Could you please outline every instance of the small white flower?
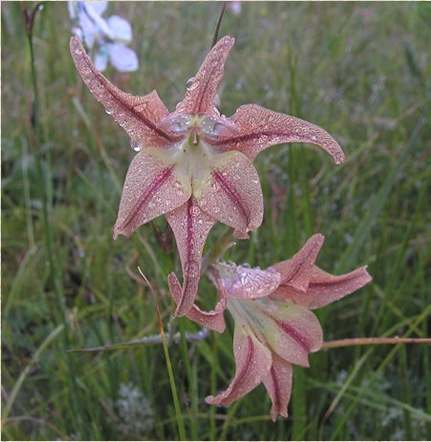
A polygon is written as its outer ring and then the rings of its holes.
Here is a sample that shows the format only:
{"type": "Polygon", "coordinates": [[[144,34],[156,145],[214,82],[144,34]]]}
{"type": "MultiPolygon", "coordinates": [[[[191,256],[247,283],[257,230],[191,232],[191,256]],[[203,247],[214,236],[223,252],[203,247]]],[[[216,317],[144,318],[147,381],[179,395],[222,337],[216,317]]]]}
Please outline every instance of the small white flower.
{"type": "Polygon", "coordinates": [[[120,72],[128,72],[138,70],[138,61],[136,53],[125,45],[132,41],[132,31],[131,26],[128,21],[121,17],[114,15],[104,20],[102,16],[107,7],[107,1],[69,1],[68,4],[69,15],[76,25],[72,28],[72,32],[80,38],[86,45],[91,52],[96,67],[100,72],[106,69],[108,62],[120,72]]]}

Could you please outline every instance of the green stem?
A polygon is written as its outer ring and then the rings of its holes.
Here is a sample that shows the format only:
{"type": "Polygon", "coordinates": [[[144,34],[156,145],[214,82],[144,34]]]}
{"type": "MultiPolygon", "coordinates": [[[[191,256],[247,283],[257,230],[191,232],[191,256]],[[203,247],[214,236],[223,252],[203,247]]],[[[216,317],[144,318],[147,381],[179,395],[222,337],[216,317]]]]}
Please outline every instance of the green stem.
{"type": "Polygon", "coordinates": [[[162,341],[163,348],[168,374],[172,397],[173,397],[175,411],[178,428],[179,436],[180,440],[184,441],[187,440],[184,422],[183,416],[181,412],[180,404],[177,390],[171,361],[169,353],[168,345],[168,341],[164,332],[163,325],[159,309],[158,304],[156,304],[156,309],[160,327],[160,333],[162,341]]]}
{"type": "Polygon", "coordinates": [[[371,337],[367,338],[356,338],[335,340],[326,342],[322,345],[321,349],[328,349],[344,347],[355,346],[382,345],[412,344],[422,344],[431,345],[431,338],[404,338],[396,337],[392,338],[380,337],[371,337]]]}
{"type": "Polygon", "coordinates": [[[224,14],[226,7],[226,2],[223,2],[219,17],[217,22],[213,38],[211,48],[217,43],[218,37],[219,32],[224,14]]]}

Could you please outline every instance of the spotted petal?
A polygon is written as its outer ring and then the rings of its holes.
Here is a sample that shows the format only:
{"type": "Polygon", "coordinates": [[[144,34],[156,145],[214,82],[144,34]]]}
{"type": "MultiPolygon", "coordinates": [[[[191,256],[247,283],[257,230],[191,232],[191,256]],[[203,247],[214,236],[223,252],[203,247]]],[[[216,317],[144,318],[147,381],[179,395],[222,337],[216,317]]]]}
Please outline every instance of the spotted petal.
{"type": "Polygon", "coordinates": [[[222,79],[224,70],[224,65],[228,55],[235,41],[232,37],[226,36],[220,39],[207,55],[198,72],[188,86],[184,98],[177,106],[176,111],[191,114],[198,114],[217,115],[218,113],[215,108],[215,99],[218,86],[222,79]]]}
{"type": "Polygon", "coordinates": [[[320,234],[316,234],[309,238],[300,251],[294,255],[291,259],[275,264],[271,268],[275,270],[281,274],[281,278],[280,285],[293,288],[300,292],[306,292],[308,287],[315,261],[324,241],[324,236],[320,234]]]}
{"type": "Polygon", "coordinates": [[[280,274],[273,269],[263,270],[259,268],[252,268],[244,266],[239,266],[219,263],[214,266],[218,276],[216,283],[220,291],[222,290],[226,292],[230,298],[245,299],[253,299],[265,297],[271,294],[278,286],[280,282],[280,274]]]}
{"type": "Polygon", "coordinates": [[[105,108],[107,113],[111,114],[114,119],[120,126],[124,128],[133,141],[143,145],[154,145],[161,146],[165,145],[172,140],[172,136],[158,126],[159,121],[168,114],[168,110],[158,96],[156,90],[145,96],[136,96],[123,92],[115,86],[108,80],[96,69],[91,60],[86,53],[78,37],[73,36],[70,41],[70,49],[77,69],[81,77],[93,95],[105,108]]]}
{"type": "MultiPolygon", "coordinates": [[[[214,309],[209,311],[202,311],[195,303],[191,308],[186,315],[190,319],[200,325],[218,332],[222,334],[225,329],[224,312],[226,304],[226,300],[222,298],[216,305],[214,309]]],[[[168,277],[168,281],[170,292],[177,304],[181,301],[182,293],[182,288],[175,274],[171,273],[168,277]]]]}
{"type": "Polygon", "coordinates": [[[202,256],[204,245],[209,232],[215,222],[212,218],[200,210],[193,197],[184,204],[166,215],[167,220],[171,227],[175,236],[182,266],[183,280],[182,292],[177,303],[176,315],[184,315],[192,308],[197,293],[200,276],[202,256]]]}
{"type": "Polygon", "coordinates": [[[280,415],[286,418],[288,417],[288,404],[290,399],[292,387],[292,365],[282,359],[275,354],[272,354],[272,366],[270,370],[263,379],[263,382],[270,397],[272,402],[271,415],[273,421],[275,422],[279,414],[280,415]]]}
{"type": "Polygon", "coordinates": [[[148,151],[142,151],[134,157],[129,167],[126,178],[121,199],[117,220],[114,227],[114,239],[121,234],[128,237],[140,226],[148,222],[159,215],[169,212],[184,204],[189,198],[191,194],[191,189],[184,188],[175,178],[173,167],[167,165],[153,155],[148,151]]]}
{"type": "Polygon", "coordinates": [[[272,361],[271,352],[252,334],[247,334],[241,325],[236,324],[234,334],[234,352],[236,369],[234,377],[227,389],[215,396],[207,396],[206,402],[213,405],[220,405],[227,406],[252,390],[260,383],[269,371],[271,366],[272,361]]]}
{"type": "Polygon", "coordinates": [[[233,152],[227,156],[224,156],[223,163],[212,171],[210,184],[204,188],[201,194],[198,198],[198,203],[202,210],[217,220],[235,229],[234,234],[240,238],[248,238],[247,232],[254,230],[259,227],[262,222],[263,216],[263,198],[258,175],[256,170],[247,157],[238,152],[233,152]]]}
{"type": "Polygon", "coordinates": [[[322,148],[332,157],[336,164],[340,164],[344,161],[345,157],[341,148],[334,138],[321,128],[313,124],[298,118],[280,113],[277,113],[254,104],[240,106],[231,119],[236,129],[226,129],[225,133],[222,132],[217,140],[211,144],[217,145],[226,150],[237,150],[244,153],[252,160],[262,151],[271,146],[276,144],[297,142],[314,144],[322,148]]]}

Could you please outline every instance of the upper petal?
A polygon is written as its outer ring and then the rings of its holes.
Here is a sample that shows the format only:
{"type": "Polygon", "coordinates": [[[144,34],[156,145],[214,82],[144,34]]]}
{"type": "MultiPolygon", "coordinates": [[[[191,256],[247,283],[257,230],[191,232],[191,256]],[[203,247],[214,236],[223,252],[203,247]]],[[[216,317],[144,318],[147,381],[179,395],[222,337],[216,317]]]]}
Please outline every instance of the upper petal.
{"type": "Polygon", "coordinates": [[[219,84],[222,80],[224,69],[224,65],[228,55],[235,41],[232,37],[226,36],[219,40],[215,46],[210,51],[207,55],[199,70],[188,86],[183,100],[177,106],[176,111],[192,114],[209,114],[213,115],[218,113],[215,109],[215,98],[219,84]]]}
{"type": "Polygon", "coordinates": [[[292,365],[279,357],[273,353],[272,356],[272,366],[270,370],[263,379],[263,382],[270,397],[272,402],[271,415],[273,421],[275,422],[279,414],[280,415],[286,418],[288,417],[288,404],[290,399],[292,387],[292,376],[293,372],[292,365]]]}
{"type": "MultiPolygon", "coordinates": [[[[225,329],[224,312],[226,305],[226,301],[223,297],[216,305],[214,309],[209,311],[202,311],[195,303],[191,308],[186,315],[190,319],[200,325],[218,332],[222,334],[225,329]]],[[[182,289],[177,277],[173,272],[168,277],[168,281],[170,292],[177,305],[181,301],[182,293],[182,289]]]]}
{"type": "Polygon", "coordinates": [[[199,206],[207,213],[219,221],[234,228],[236,237],[247,238],[247,232],[254,230],[259,227],[262,222],[263,216],[263,198],[258,174],[248,158],[244,155],[238,152],[231,152],[227,156],[223,155],[223,162],[212,171],[209,184],[203,188],[201,194],[197,196],[199,206]]]}
{"type": "Polygon", "coordinates": [[[107,19],[107,23],[111,31],[114,40],[118,40],[127,43],[131,41],[132,37],[132,31],[130,23],[122,17],[114,15],[107,19]]]}
{"type": "Polygon", "coordinates": [[[254,299],[268,296],[277,288],[280,282],[280,274],[273,269],[264,270],[257,268],[252,268],[244,266],[239,266],[222,263],[218,263],[213,266],[217,273],[216,283],[219,289],[225,291],[228,298],[247,299],[254,299]]]}
{"type": "Polygon", "coordinates": [[[202,261],[202,255],[205,242],[209,232],[215,222],[213,218],[201,211],[193,197],[184,204],[171,212],[167,214],[166,218],[172,229],[176,239],[177,246],[180,256],[182,266],[183,278],[182,292],[177,303],[176,315],[185,315],[192,307],[195,300],[199,284],[202,261]]]}
{"type": "Polygon", "coordinates": [[[307,293],[300,293],[293,290],[286,290],[282,288],[277,289],[273,296],[279,298],[290,299],[297,304],[305,306],[311,309],[319,308],[336,301],[354,292],[369,283],[372,279],[367,271],[365,266],[343,275],[336,276],[325,272],[316,266],[314,266],[307,293]]]}
{"type": "Polygon", "coordinates": [[[133,158],[128,170],[124,185],[117,219],[114,228],[114,239],[120,234],[129,236],[141,225],[160,215],[171,211],[182,205],[190,198],[191,190],[183,187],[176,179],[173,167],[163,162],[147,151],[142,151],[133,158]]]}
{"type": "Polygon", "coordinates": [[[277,263],[270,267],[281,274],[280,286],[288,286],[305,293],[307,291],[315,261],[324,242],[324,236],[321,234],[316,234],[309,238],[300,251],[295,254],[291,259],[277,263]]]}
{"type": "Polygon", "coordinates": [[[280,113],[277,113],[254,104],[240,106],[231,119],[237,130],[226,129],[225,134],[221,133],[218,139],[211,143],[227,150],[237,150],[243,152],[252,160],[263,150],[271,146],[276,144],[297,142],[313,144],[319,146],[331,155],[336,164],[342,163],[345,158],[343,151],[339,145],[331,135],[323,129],[313,124],[298,118],[280,113]]]}
{"type": "Polygon", "coordinates": [[[270,369],[272,361],[271,352],[252,334],[248,334],[240,324],[235,324],[234,339],[233,343],[236,369],[234,377],[229,385],[227,389],[215,396],[207,396],[206,402],[213,405],[220,405],[227,406],[252,390],[259,384],[266,375],[270,369]]]}
{"type": "Polygon", "coordinates": [[[159,121],[168,114],[168,110],[158,96],[156,90],[147,95],[139,97],[123,92],[106,79],[101,73],[96,70],[91,60],[86,53],[79,39],[74,35],[70,41],[70,49],[77,69],[83,80],[93,95],[105,108],[107,113],[111,114],[114,119],[120,126],[124,128],[129,135],[134,140],[139,140],[142,144],[157,145],[165,145],[172,141],[172,136],[158,126],[159,121]]]}

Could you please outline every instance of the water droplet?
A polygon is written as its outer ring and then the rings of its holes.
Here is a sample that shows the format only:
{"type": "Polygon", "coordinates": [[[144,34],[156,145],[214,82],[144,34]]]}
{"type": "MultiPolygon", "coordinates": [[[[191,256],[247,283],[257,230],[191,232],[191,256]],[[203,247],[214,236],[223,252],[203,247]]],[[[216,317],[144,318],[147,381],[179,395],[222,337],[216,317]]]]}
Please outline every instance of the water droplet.
{"type": "Polygon", "coordinates": [[[132,139],[130,143],[131,147],[135,152],[139,152],[140,151],[142,147],[140,141],[132,139]]]}
{"type": "Polygon", "coordinates": [[[195,77],[193,77],[189,78],[186,82],[186,87],[187,89],[190,88],[195,80],[195,77]]]}

